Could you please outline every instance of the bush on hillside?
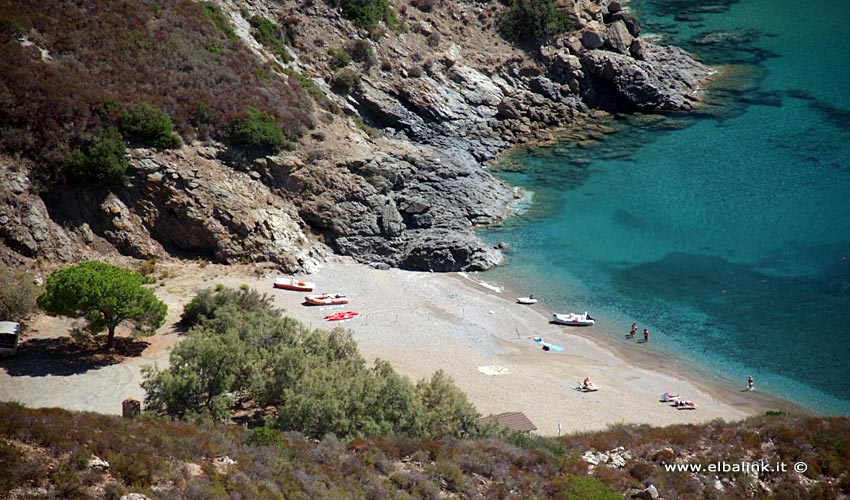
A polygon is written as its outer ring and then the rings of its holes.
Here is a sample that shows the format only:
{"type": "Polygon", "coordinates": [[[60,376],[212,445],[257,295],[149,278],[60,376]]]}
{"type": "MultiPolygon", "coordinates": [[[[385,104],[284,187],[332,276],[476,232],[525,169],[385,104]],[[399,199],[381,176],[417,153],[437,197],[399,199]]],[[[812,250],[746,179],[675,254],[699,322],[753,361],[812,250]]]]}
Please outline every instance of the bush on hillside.
{"type": "Polygon", "coordinates": [[[74,149],[66,161],[65,171],[72,183],[79,185],[91,185],[95,186],[111,184],[126,184],[126,173],[128,166],[128,161],[125,155],[125,147],[123,137],[117,129],[109,128],[94,136],[90,144],[82,149],[74,149]]]}
{"type": "Polygon", "coordinates": [[[397,16],[390,4],[388,0],[340,0],[339,4],[347,18],[359,27],[370,29],[383,22],[390,28],[395,28],[398,24],[397,16]]]}
{"type": "Polygon", "coordinates": [[[353,70],[346,68],[335,73],[332,83],[333,90],[341,94],[349,94],[354,90],[359,88],[361,84],[360,76],[353,70]]]}
{"type": "Polygon", "coordinates": [[[283,32],[279,26],[271,21],[258,16],[253,16],[249,21],[252,27],[252,35],[259,43],[268,48],[285,62],[292,62],[293,58],[287,49],[284,42],[285,36],[283,32]]]}
{"type": "Polygon", "coordinates": [[[238,117],[231,122],[228,128],[230,141],[237,146],[249,149],[265,150],[275,152],[294,149],[294,145],[286,139],[283,133],[276,123],[274,116],[254,108],[248,108],[238,117]]]}
{"type": "Polygon", "coordinates": [[[315,126],[314,103],[298,83],[277,73],[242,44],[233,41],[215,27],[198,3],[175,0],[157,0],[156,5],[142,6],[129,0],[89,0],[83,3],[45,0],[38,2],[4,2],[0,18],[18,20],[35,43],[48,49],[54,61],[49,65],[42,61],[33,47],[23,47],[8,30],[0,31],[0,149],[5,154],[20,155],[36,161],[40,178],[58,179],[75,147],[85,153],[94,133],[120,125],[121,109],[104,113],[103,102],[126,103],[149,102],[168,112],[175,132],[185,140],[227,139],[228,125],[247,106],[273,113],[286,138],[299,137],[315,126]]]}
{"type": "Polygon", "coordinates": [[[288,76],[299,84],[303,90],[307,92],[322,108],[332,113],[336,114],[340,114],[340,109],[314,81],[309,77],[290,68],[284,68],[282,72],[288,76]]]}
{"type": "Polygon", "coordinates": [[[32,277],[23,270],[16,270],[0,264],[0,320],[19,321],[33,313],[37,308],[36,300],[41,290],[34,282],[32,277]]]}
{"type": "Polygon", "coordinates": [[[377,58],[371,43],[365,40],[354,40],[346,44],[346,51],[354,61],[363,63],[368,67],[370,67],[377,63],[377,58]]]}
{"type": "Polygon", "coordinates": [[[229,40],[237,41],[238,38],[222,10],[220,6],[212,2],[206,1],[208,2],[200,2],[200,5],[205,15],[215,28],[226,36],[229,40]]]}
{"type": "Polygon", "coordinates": [[[327,51],[330,57],[329,64],[332,70],[336,71],[343,68],[348,65],[351,61],[351,57],[345,50],[338,48],[332,48],[327,51]]]}
{"type": "Polygon", "coordinates": [[[506,39],[513,42],[528,43],[534,43],[542,41],[554,35],[570,30],[573,26],[567,9],[558,7],[557,3],[553,0],[511,0],[510,4],[502,13],[498,26],[499,33],[506,39]]]}
{"type": "Polygon", "coordinates": [[[165,112],[146,103],[145,102],[128,106],[122,114],[120,122],[120,130],[124,137],[132,143],[144,147],[152,147],[160,149],[170,149],[179,147],[181,142],[179,137],[173,131],[173,125],[170,118],[165,112]]]}

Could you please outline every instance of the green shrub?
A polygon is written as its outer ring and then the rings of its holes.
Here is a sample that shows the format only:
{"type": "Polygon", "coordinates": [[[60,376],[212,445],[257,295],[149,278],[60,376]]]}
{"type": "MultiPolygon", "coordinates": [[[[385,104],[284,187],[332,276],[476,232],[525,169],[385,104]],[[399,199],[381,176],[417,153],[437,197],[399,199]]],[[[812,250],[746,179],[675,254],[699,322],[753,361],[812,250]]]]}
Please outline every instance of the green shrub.
{"type": "Polygon", "coordinates": [[[330,57],[329,64],[332,70],[336,71],[345,67],[351,62],[351,58],[345,50],[337,48],[332,48],[327,51],[330,57]]]}
{"type": "Polygon", "coordinates": [[[232,306],[244,311],[264,312],[270,314],[275,314],[279,312],[272,306],[272,298],[268,295],[249,288],[237,290],[218,285],[213,289],[206,289],[199,291],[193,299],[184,306],[184,310],[181,316],[181,322],[188,327],[194,326],[202,321],[214,318],[218,310],[232,306]]]}
{"type": "Polygon", "coordinates": [[[233,30],[228,21],[220,6],[212,2],[201,2],[200,4],[204,13],[208,19],[215,27],[219,31],[225,35],[229,40],[237,41],[238,37],[233,30]]]}
{"type": "Polygon", "coordinates": [[[30,30],[19,18],[12,18],[10,19],[0,19],[0,25],[5,33],[11,34],[14,37],[19,39],[25,37],[30,30]]]}
{"type": "Polygon", "coordinates": [[[120,130],[124,137],[132,143],[146,147],[152,147],[160,149],[172,149],[180,146],[180,139],[173,131],[173,126],[170,118],[165,112],[147,103],[143,102],[128,106],[122,114],[120,122],[120,130]]]}
{"type": "Polygon", "coordinates": [[[128,167],[128,161],[125,156],[125,148],[123,138],[120,132],[114,128],[109,128],[96,135],[85,149],[74,149],[65,163],[65,171],[71,181],[76,184],[87,185],[121,184],[126,183],[126,171],[128,167]]]}
{"type": "Polygon", "coordinates": [[[345,15],[356,25],[360,27],[369,29],[375,26],[382,21],[386,23],[388,27],[393,28],[397,26],[398,22],[396,14],[387,0],[341,0],[340,4],[345,15]]]}
{"type": "Polygon", "coordinates": [[[0,318],[18,321],[30,315],[37,307],[36,300],[41,291],[31,277],[25,271],[12,269],[0,263],[0,318]]]}
{"type": "Polygon", "coordinates": [[[324,91],[311,79],[305,75],[289,68],[284,68],[282,73],[297,81],[304,90],[317,102],[325,109],[335,114],[339,114],[340,110],[337,105],[333,103],[324,91]]]}
{"type": "Polygon", "coordinates": [[[358,74],[352,70],[347,68],[339,71],[334,75],[332,84],[335,91],[344,94],[348,94],[352,91],[360,87],[361,81],[358,74]]]}
{"type": "Polygon", "coordinates": [[[283,33],[279,26],[267,19],[257,16],[253,16],[249,21],[252,27],[252,35],[259,43],[268,48],[285,62],[292,62],[293,58],[287,49],[283,40],[283,33]]]}
{"type": "Polygon", "coordinates": [[[622,496],[598,479],[590,476],[569,476],[566,481],[564,498],[567,500],[621,500],[622,496]]]}
{"type": "Polygon", "coordinates": [[[230,123],[227,130],[231,141],[236,145],[251,149],[269,150],[275,152],[282,150],[294,150],[294,145],[286,139],[282,131],[277,124],[274,116],[254,108],[248,108],[237,118],[230,123]]]}
{"type": "Polygon", "coordinates": [[[530,43],[539,42],[559,33],[571,30],[572,24],[567,9],[559,8],[554,0],[513,0],[503,12],[499,21],[498,28],[501,35],[509,41],[524,43],[530,43]]]}
{"type": "Polygon", "coordinates": [[[565,457],[566,451],[562,445],[556,440],[546,437],[520,432],[513,432],[508,436],[507,441],[514,445],[522,448],[543,450],[550,453],[554,456],[559,457],[565,457]]]}
{"type": "Polygon", "coordinates": [[[246,441],[249,444],[261,446],[269,446],[284,447],[285,441],[281,433],[269,427],[261,426],[263,427],[257,427],[253,429],[251,434],[246,441]]]}
{"type": "Polygon", "coordinates": [[[355,40],[348,43],[345,50],[352,59],[358,62],[364,63],[368,68],[376,64],[377,60],[374,50],[369,42],[365,40],[355,40]]]}

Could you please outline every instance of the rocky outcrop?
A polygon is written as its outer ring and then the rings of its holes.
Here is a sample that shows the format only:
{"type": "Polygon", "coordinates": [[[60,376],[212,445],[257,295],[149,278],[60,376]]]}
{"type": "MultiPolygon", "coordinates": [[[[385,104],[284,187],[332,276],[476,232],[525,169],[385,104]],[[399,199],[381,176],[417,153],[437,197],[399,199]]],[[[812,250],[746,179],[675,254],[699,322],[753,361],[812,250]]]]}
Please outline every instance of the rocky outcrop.
{"type": "Polygon", "coordinates": [[[142,259],[167,254],[214,259],[222,262],[269,261],[288,271],[314,269],[332,249],[374,266],[441,271],[485,269],[497,264],[502,256],[475,236],[474,227],[499,220],[516,194],[481,166],[511,145],[552,138],[551,130],[580,120],[596,109],[623,111],[657,111],[691,109],[698,101],[700,83],[710,71],[677,48],[655,46],[640,37],[640,24],[616,2],[569,1],[563,4],[573,10],[577,30],[529,53],[502,42],[491,30],[500,5],[455,3],[444,17],[410,9],[404,14],[412,32],[380,36],[357,29],[337,11],[318,1],[298,6],[261,0],[244,3],[219,0],[241,39],[256,55],[274,62],[276,57],[251,37],[250,15],[288,20],[295,62],[288,65],[329,94],[333,105],[320,105],[330,112],[338,108],[380,130],[384,138],[370,138],[355,128],[347,118],[317,109],[319,129],[303,139],[293,155],[244,159],[218,145],[194,144],[173,152],[131,151],[130,185],[114,189],[75,190],[59,185],[37,192],[30,184],[27,168],[15,160],[0,161],[0,259],[11,262],[22,257],[69,261],[111,250],[142,259]],[[358,66],[362,84],[348,95],[335,95],[329,90],[334,71],[326,61],[329,47],[342,47],[354,39],[369,46],[380,64],[358,66]]]}
{"type": "Polygon", "coordinates": [[[298,204],[300,216],[327,237],[338,252],[355,257],[359,261],[379,267],[394,266],[412,269],[443,271],[488,269],[502,260],[499,252],[484,245],[473,232],[474,225],[494,222],[501,218],[507,205],[515,198],[513,190],[494,179],[475,162],[449,156],[435,148],[424,147],[417,149],[407,147],[408,151],[385,152],[336,164],[320,163],[309,165],[284,161],[288,166],[276,180],[290,192],[298,192],[301,199],[298,204]]]}
{"type": "Polygon", "coordinates": [[[29,175],[31,166],[25,161],[17,161],[7,158],[0,158],[0,236],[0,263],[13,264],[22,257],[39,258],[66,262],[80,257],[83,249],[79,238],[75,238],[52,219],[45,204],[31,184],[29,175]]]}
{"type": "Polygon", "coordinates": [[[639,37],[640,27],[635,19],[623,10],[619,2],[610,2],[607,9],[600,18],[598,7],[593,5],[578,6],[577,18],[583,23],[581,31],[560,38],[551,45],[542,47],[540,52],[542,62],[547,65],[549,77],[565,85],[581,96],[585,104],[592,108],[620,111],[663,111],[692,109],[699,101],[700,84],[711,74],[711,70],[693,59],[688,53],[675,47],[655,45],[639,37]]]}
{"type": "Polygon", "coordinates": [[[614,90],[613,96],[614,102],[598,103],[602,107],[634,109],[645,111],[691,109],[698,103],[700,82],[710,75],[710,69],[694,61],[686,52],[674,47],[662,47],[636,40],[639,48],[634,50],[643,58],[637,59],[630,55],[607,51],[590,51],[582,54],[581,59],[583,66],[593,81],[614,90]]]}

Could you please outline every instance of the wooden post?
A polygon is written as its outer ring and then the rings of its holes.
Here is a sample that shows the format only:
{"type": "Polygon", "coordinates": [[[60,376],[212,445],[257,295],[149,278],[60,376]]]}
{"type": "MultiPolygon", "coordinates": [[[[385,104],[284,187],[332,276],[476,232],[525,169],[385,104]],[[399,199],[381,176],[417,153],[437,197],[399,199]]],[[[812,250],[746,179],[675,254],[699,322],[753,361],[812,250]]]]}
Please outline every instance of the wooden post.
{"type": "Polygon", "coordinates": [[[122,402],[122,413],[124,418],[133,418],[141,413],[141,403],[133,398],[128,398],[122,402]]]}

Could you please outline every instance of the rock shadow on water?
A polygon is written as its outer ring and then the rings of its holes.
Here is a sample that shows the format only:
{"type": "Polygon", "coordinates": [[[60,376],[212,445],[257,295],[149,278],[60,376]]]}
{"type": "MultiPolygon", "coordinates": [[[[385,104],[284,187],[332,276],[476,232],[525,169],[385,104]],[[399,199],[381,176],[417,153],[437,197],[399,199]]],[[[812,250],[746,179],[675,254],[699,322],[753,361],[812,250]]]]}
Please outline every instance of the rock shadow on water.
{"type": "Polygon", "coordinates": [[[822,100],[816,99],[812,99],[809,104],[811,108],[821,113],[825,122],[829,123],[832,126],[844,132],[850,132],[850,110],[838,107],[822,100]]]}
{"type": "Polygon", "coordinates": [[[673,252],[658,260],[622,268],[613,274],[613,284],[630,303],[651,304],[652,310],[643,311],[650,322],[664,318],[656,327],[662,335],[687,337],[673,340],[700,352],[733,360],[761,371],[789,377],[844,400],[850,400],[850,388],[845,382],[850,376],[850,339],[846,338],[846,329],[850,321],[850,303],[840,284],[849,278],[819,274],[803,276],[778,276],[766,274],[751,266],[730,262],[720,257],[673,252]],[[698,310],[699,314],[688,317],[681,311],[698,310]]]}
{"type": "Polygon", "coordinates": [[[123,362],[127,358],[138,357],[151,344],[144,340],[122,337],[115,337],[113,346],[109,351],[104,348],[106,339],[98,338],[90,344],[82,344],[69,337],[29,339],[21,343],[15,355],[0,360],[0,369],[4,369],[9,376],[27,376],[32,377],[55,376],[68,376],[80,374],[123,362]]]}

